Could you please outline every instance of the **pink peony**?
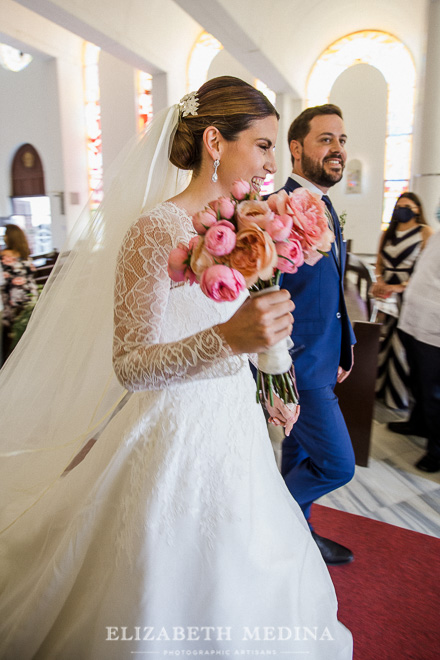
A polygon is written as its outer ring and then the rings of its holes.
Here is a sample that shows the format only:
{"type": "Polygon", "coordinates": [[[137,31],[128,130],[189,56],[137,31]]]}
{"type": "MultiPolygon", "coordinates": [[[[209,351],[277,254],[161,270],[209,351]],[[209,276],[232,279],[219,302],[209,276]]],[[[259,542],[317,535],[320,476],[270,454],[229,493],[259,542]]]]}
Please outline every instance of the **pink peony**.
{"type": "Polygon", "coordinates": [[[209,203],[209,207],[218,215],[216,217],[221,216],[219,217],[228,220],[234,216],[235,210],[235,203],[230,198],[226,197],[220,197],[220,198],[209,203]]]}
{"type": "Polygon", "coordinates": [[[239,296],[240,292],[246,288],[246,284],[242,275],[237,271],[224,265],[214,265],[203,272],[200,284],[202,292],[216,302],[230,301],[234,300],[239,296]]]}
{"type": "Polygon", "coordinates": [[[278,258],[277,265],[277,269],[284,273],[296,273],[299,267],[303,265],[304,261],[304,257],[300,242],[300,241],[293,239],[285,242],[281,242],[276,244],[278,258]]]}
{"type": "Polygon", "coordinates": [[[266,201],[248,200],[238,204],[236,213],[237,217],[238,230],[245,229],[252,225],[258,225],[261,229],[265,229],[267,225],[273,218],[273,214],[266,201]]]}
{"type": "Polygon", "coordinates": [[[250,192],[251,188],[250,184],[246,181],[242,179],[237,179],[232,185],[231,191],[234,198],[240,201],[244,199],[250,192]]]}
{"type": "Polygon", "coordinates": [[[282,215],[274,215],[273,219],[266,225],[266,230],[274,241],[285,241],[289,236],[292,228],[293,222],[292,217],[286,214],[282,215]]]}
{"type": "Polygon", "coordinates": [[[215,211],[208,207],[201,211],[193,215],[192,219],[193,225],[195,229],[198,234],[202,235],[206,233],[207,229],[217,222],[217,216],[215,211]]]}
{"type": "Polygon", "coordinates": [[[305,263],[313,265],[323,256],[319,251],[326,253],[331,249],[331,244],[334,240],[334,234],[329,228],[325,205],[319,195],[301,187],[296,189],[289,195],[283,190],[269,197],[268,202],[269,207],[276,213],[291,215],[293,222],[290,238],[299,240],[304,254],[305,263]]]}
{"type": "Polygon", "coordinates": [[[275,213],[279,215],[283,215],[287,213],[292,215],[291,210],[288,203],[289,197],[286,191],[283,189],[273,194],[268,197],[267,202],[270,209],[275,213]]]}
{"type": "Polygon", "coordinates": [[[300,235],[307,245],[313,247],[319,245],[324,234],[328,234],[328,222],[325,210],[325,204],[320,198],[318,194],[313,193],[304,188],[297,188],[288,196],[288,208],[287,212],[292,214],[293,220],[293,230],[300,235]]]}
{"type": "MultiPolygon", "coordinates": [[[[224,222],[220,222],[209,228],[205,236],[205,249],[211,254],[215,256],[223,256],[231,253],[235,246],[236,242],[236,236],[235,231],[228,226],[224,222]]],[[[229,225],[232,223],[226,223],[229,225]]]]}
{"type": "Polygon", "coordinates": [[[170,252],[167,268],[170,279],[176,282],[181,282],[189,280],[191,284],[197,281],[189,266],[189,262],[190,256],[188,248],[181,244],[180,244],[170,252]]]}
{"type": "Polygon", "coordinates": [[[194,236],[190,239],[188,247],[190,253],[191,252],[192,254],[193,251],[199,243],[199,242],[203,242],[203,238],[199,235],[195,236],[194,236]]]}

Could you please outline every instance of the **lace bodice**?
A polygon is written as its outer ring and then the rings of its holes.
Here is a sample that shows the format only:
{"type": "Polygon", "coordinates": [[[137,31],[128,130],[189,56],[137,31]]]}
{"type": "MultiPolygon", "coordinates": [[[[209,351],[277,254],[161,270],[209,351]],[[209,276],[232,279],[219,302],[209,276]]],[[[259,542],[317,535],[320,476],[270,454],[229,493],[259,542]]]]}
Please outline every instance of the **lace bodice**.
{"type": "Polygon", "coordinates": [[[184,380],[230,374],[236,371],[246,358],[232,355],[229,347],[223,339],[216,326],[229,318],[241,302],[219,304],[208,299],[200,290],[199,286],[186,283],[179,285],[172,283],[167,272],[167,262],[170,251],[180,242],[187,243],[195,233],[189,216],[172,202],[165,202],[137,220],[126,234],[118,258],[115,289],[113,361],[116,374],[120,382],[130,391],[163,388],[184,380]]]}

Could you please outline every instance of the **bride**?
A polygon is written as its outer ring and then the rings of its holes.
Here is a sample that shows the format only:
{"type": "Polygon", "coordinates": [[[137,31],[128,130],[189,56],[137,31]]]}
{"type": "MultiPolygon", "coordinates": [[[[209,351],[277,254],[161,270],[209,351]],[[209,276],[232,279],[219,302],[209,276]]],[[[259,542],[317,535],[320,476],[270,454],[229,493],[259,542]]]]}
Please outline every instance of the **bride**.
{"type": "MultiPolygon", "coordinates": [[[[8,496],[1,524],[0,657],[5,659],[122,660],[135,654],[174,655],[303,654],[314,660],[347,660],[352,657],[352,636],[337,620],[337,601],[328,572],[301,512],[285,486],[275,464],[263,414],[255,399],[255,384],[248,366],[248,353],[259,353],[291,333],[293,304],[284,290],[258,298],[218,304],[204,296],[197,285],[171,283],[166,270],[170,250],[195,235],[190,216],[217,197],[229,194],[232,182],[240,177],[259,189],[267,173],[275,171],[274,151],[279,115],[264,95],[239,79],[224,76],[210,81],[156,118],[150,131],[122,157],[121,174],[115,177],[95,218],[78,228],[67,259],[45,291],[24,337],[1,373],[0,398],[8,439],[3,443],[1,476],[8,496]],[[115,265],[113,363],[111,370],[111,273],[115,265]],[[89,441],[96,442],[83,460],[70,461],[89,441]],[[193,171],[189,184],[182,190],[181,171],[193,171]]],[[[293,421],[282,407],[270,413],[288,428],[293,421]]]]}

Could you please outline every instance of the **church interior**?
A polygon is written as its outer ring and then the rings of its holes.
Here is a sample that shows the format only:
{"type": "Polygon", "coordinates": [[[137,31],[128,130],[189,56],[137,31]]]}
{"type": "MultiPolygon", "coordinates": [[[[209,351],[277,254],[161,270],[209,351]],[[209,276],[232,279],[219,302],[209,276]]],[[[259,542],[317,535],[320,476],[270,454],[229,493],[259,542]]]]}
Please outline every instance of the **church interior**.
{"type": "MultiPolygon", "coordinates": [[[[260,88],[272,101],[281,115],[276,149],[277,173],[266,184],[266,192],[278,190],[292,171],[286,133],[292,120],[307,106],[333,103],[341,107],[347,132],[347,163],[342,181],[331,190],[332,202],[344,220],[344,235],[349,251],[345,281],[347,306],[353,323],[375,325],[375,309],[367,291],[374,280],[374,266],[381,232],[389,223],[397,197],[408,190],[422,198],[427,222],[437,232],[440,214],[440,0],[272,0],[98,0],[0,0],[0,243],[7,223],[14,222],[26,230],[44,284],[51,269],[50,253],[62,253],[83,207],[96,208],[112,175],[112,164],[126,143],[150,122],[154,114],[217,75],[235,75],[260,88]]],[[[397,435],[387,429],[387,422],[405,419],[405,413],[393,411],[374,399],[374,388],[365,394],[361,391],[360,409],[372,408],[362,430],[353,419],[354,434],[359,436],[356,473],[352,482],[319,500],[320,505],[440,539],[440,473],[423,474],[413,466],[426,444],[422,437],[397,435]]],[[[364,384],[375,375],[377,346],[373,338],[365,369],[358,377],[364,384]]],[[[280,434],[273,427],[270,434],[277,459],[280,453],[280,434]]],[[[350,392],[340,390],[341,406],[350,392]]],[[[435,656],[420,654],[420,660],[435,656]]]]}

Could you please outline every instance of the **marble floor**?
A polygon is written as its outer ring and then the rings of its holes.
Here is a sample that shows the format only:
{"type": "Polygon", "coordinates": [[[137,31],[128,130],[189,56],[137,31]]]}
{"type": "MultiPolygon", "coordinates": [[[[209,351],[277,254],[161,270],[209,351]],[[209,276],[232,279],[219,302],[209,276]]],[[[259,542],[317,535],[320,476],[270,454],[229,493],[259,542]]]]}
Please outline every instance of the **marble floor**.
{"type": "MultiPolygon", "coordinates": [[[[413,436],[407,437],[393,433],[387,429],[386,422],[405,418],[377,402],[375,409],[372,430],[370,457],[368,467],[356,466],[355,475],[350,483],[319,499],[317,503],[333,508],[388,523],[417,532],[440,538],[440,472],[429,474],[421,472],[414,467],[414,463],[423,455],[426,440],[413,436]]],[[[279,464],[281,447],[279,430],[271,428],[270,432],[276,457],[279,464]]]]}
{"type": "Polygon", "coordinates": [[[393,433],[387,429],[386,423],[403,417],[377,402],[375,410],[372,432],[371,449],[368,467],[357,467],[353,480],[345,486],[321,498],[318,502],[323,505],[367,517],[440,538],[440,472],[430,474],[421,472],[414,467],[414,463],[424,454],[426,440],[415,436],[403,436],[393,433]]]}
{"type": "MultiPolygon", "coordinates": [[[[387,429],[387,422],[406,419],[407,415],[389,409],[378,401],[375,405],[371,436],[370,455],[368,467],[356,467],[355,475],[350,483],[318,500],[320,504],[347,512],[364,516],[432,536],[440,538],[440,472],[430,474],[419,471],[413,465],[425,452],[426,440],[415,436],[404,436],[393,433],[387,429]]],[[[365,302],[359,296],[355,285],[354,273],[348,273],[345,287],[346,301],[349,315],[352,321],[367,321],[368,317],[365,302]]],[[[270,431],[276,457],[279,465],[281,447],[279,430],[274,430],[270,431]]],[[[368,261],[373,263],[374,257],[370,255],[368,261]]],[[[367,291],[361,291],[365,298],[367,291]]]]}

